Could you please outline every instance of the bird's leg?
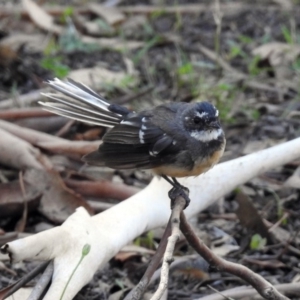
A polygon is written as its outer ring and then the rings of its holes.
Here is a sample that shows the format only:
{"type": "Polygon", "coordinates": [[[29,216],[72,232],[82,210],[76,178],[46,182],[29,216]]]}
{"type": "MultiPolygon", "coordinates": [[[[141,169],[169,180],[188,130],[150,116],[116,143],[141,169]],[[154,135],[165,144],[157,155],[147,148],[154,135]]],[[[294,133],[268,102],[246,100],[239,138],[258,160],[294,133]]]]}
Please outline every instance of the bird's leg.
{"type": "Polygon", "coordinates": [[[174,187],[169,191],[168,195],[171,200],[171,209],[173,208],[174,202],[177,197],[180,196],[184,198],[186,202],[185,208],[189,205],[190,201],[188,188],[187,188],[183,186],[173,177],[170,178],[164,175],[162,175],[162,179],[163,178],[174,187]]]}

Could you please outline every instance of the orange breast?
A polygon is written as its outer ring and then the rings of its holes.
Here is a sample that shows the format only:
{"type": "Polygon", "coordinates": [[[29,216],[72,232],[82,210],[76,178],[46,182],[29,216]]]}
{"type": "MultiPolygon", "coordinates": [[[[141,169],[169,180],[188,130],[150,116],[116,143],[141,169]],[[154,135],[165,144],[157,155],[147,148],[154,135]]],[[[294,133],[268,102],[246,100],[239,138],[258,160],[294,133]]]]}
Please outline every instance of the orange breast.
{"type": "Polygon", "coordinates": [[[167,166],[161,166],[153,169],[153,172],[158,175],[165,175],[171,177],[180,177],[197,176],[207,171],[216,164],[217,164],[219,160],[223,154],[225,145],[218,151],[217,151],[211,156],[207,159],[203,159],[196,161],[194,166],[192,170],[186,170],[182,168],[177,168],[179,167],[169,165],[167,166]]]}

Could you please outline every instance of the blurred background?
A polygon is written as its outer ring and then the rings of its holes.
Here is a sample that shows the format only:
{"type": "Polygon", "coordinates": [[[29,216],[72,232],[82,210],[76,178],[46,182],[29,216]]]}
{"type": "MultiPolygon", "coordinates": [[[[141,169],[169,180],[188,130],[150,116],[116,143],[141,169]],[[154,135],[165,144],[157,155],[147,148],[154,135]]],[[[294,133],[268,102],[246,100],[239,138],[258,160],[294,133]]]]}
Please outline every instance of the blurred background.
{"type": "MultiPolygon", "coordinates": [[[[103,95],[109,100],[137,111],[162,103],[182,101],[187,102],[207,100],[219,107],[221,123],[225,129],[227,144],[223,161],[236,158],[299,137],[300,127],[299,77],[300,71],[300,4],[298,0],[230,1],[157,0],[57,1],[0,1],[0,245],[12,239],[49,228],[61,223],[79,206],[85,206],[91,213],[100,212],[125,199],[146,185],[151,179],[151,174],[139,171],[118,171],[84,165],[80,159],[82,155],[97,148],[106,129],[69,120],[43,111],[36,102],[44,99],[41,93],[50,91],[43,81],[57,77],[61,79],[70,78],[84,83],[103,95]]],[[[254,179],[222,199],[215,206],[200,214],[195,224],[209,245],[222,255],[251,267],[275,284],[299,282],[299,199],[300,177],[299,160],[272,171],[254,179]]],[[[212,271],[208,275],[199,262],[189,261],[177,268],[170,286],[169,299],[197,299],[210,292],[207,283],[219,290],[241,285],[240,280],[212,271]]],[[[135,249],[134,255],[116,257],[78,299],[92,299],[96,295],[105,299],[111,294],[128,286],[127,275],[134,284],[147,264],[149,256],[135,249]],[[101,282],[106,287],[99,292],[97,282],[101,282]]],[[[148,233],[134,242],[136,246],[154,250],[160,238],[160,231],[148,233]]],[[[30,266],[19,266],[13,270],[3,269],[4,277],[22,276],[30,266]]],[[[177,255],[189,254],[191,250],[182,239],[177,248],[177,255]]],[[[0,288],[8,283],[0,280],[0,288]]]]}

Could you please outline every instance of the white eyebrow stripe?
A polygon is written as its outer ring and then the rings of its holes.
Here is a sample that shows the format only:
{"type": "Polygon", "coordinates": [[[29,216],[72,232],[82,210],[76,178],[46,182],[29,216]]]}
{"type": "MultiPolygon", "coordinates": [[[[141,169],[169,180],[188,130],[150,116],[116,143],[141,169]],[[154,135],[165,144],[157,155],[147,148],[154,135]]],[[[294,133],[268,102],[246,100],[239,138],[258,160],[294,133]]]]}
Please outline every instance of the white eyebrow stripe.
{"type": "Polygon", "coordinates": [[[200,113],[200,112],[197,111],[196,114],[198,117],[202,118],[207,115],[208,115],[208,113],[204,111],[200,113]]]}
{"type": "Polygon", "coordinates": [[[222,129],[213,129],[215,130],[207,131],[201,131],[195,130],[190,132],[191,137],[192,137],[197,140],[203,142],[207,142],[218,139],[222,134],[223,133],[222,129]]]}

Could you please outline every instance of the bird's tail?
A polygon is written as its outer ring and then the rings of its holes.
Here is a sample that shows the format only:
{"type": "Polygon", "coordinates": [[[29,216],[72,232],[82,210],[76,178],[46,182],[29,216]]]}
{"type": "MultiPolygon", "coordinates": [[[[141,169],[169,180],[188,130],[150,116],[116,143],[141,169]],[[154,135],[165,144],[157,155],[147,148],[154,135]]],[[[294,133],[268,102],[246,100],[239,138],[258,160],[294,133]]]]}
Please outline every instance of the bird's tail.
{"type": "Polygon", "coordinates": [[[53,101],[49,102],[38,102],[43,106],[45,110],[73,119],[87,123],[108,127],[112,127],[121,122],[122,118],[130,112],[129,110],[122,106],[111,104],[98,94],[88,87],[82,84],[69,79],[65,82],[64,82],[56,78],[45,82],[51,87],[61,93],[44,93],[42,94],[53,101]]]}

